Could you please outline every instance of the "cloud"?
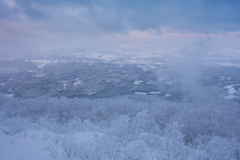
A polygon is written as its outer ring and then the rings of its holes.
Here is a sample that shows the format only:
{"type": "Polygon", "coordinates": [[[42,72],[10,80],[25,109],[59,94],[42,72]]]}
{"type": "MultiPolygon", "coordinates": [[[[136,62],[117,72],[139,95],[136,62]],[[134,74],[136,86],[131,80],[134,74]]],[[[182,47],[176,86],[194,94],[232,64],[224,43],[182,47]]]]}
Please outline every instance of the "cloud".
{"type": "Polygon", "coordinates": [[[4,1],[0,1],[0,18],[2,19],[6,19],[11,17],[9,16],[11,13],[11,8],[8,4],[8,3],[4,1]]]}
{"type": "Polygon", "coordinates": [[[14,0],[18,7],[19,8],[11,8],[2,2],[1,3],[1,15],[9,15],[20,14],[24,15],[30,19],[36,21],[44,19],[46,24],[50,21],[54,21],[58,18],[55,13],[62,12],[59,16],[63,17],[62,25],[68,26],[69,24],[64,22],[68,19],[72,20],[70,25],[74,24],[86,27],[85,30],[94,31],[98,30],[98,32],[126,32],[130,30],[143,30],[165,28],[170,28],[179,32],[186,32],[209,33],[216,32],[239,31],[240,21],[240,2],[236,1],[212,0],[213,1],[201,0],[192,1],[186,0],[181,1],[171,0],[140,0],[136,1],[130,0],[80,0],[81,1],[73,0],[69,1],[63,0],[54,0],[50,1],[44,0],[14,0]],[[64,11],[69,9],[73,10],[84,9],[86,11],[71,16],[64,11]],[[83,26],[86,20],[93,25],[91,26],[87,25],[83,26]]]}
{"type": "Polygon", "coordinates": [[[126,43],[129,46],[156,46],[155,48],[169,46],[169,44],[182,45],[183,42],[192,41],[189,35],[195,38],[199,35],[204,35],[219,34],[233,32],[240,33],[240,2],[232,0],[228,1],[222,0],[196,0],[192,1],[188,0],[184,0],[180,1],[176,0],[96,0],[6,0],[0,0],[0,47],[10,48],[11,44],[18,44],[16,48],[20,46],[27,46],[29,43],[41,46],[53,46],[53,44],[58,47],[63,46],[73,46],[71,45],[80,46],[93,42],[97,44],[108,44],[117,43],[112,46],[124,46],[126,43]],[[132,33],[138,33],[144,36],[140,37],[132,33]]]}

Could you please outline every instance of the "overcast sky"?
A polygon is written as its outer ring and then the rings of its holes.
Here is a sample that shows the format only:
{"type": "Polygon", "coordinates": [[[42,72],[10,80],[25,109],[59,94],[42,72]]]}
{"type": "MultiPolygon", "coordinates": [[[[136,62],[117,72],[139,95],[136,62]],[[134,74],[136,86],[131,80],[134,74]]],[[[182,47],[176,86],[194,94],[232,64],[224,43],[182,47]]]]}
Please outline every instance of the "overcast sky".
{"type": "Polygon", "coordinates": [[[106,49],[140,49],[170,51],[176,51],[185,47],[190,47],[199,40],[204,40],[208,42],[214,52],[224,51],[229,52],[236,52],[240,51],[240,0],[139,0],[0,0],[0,53],[14,52],[21,49],[30,50],[48,50],[65,48],[106,49]]]}

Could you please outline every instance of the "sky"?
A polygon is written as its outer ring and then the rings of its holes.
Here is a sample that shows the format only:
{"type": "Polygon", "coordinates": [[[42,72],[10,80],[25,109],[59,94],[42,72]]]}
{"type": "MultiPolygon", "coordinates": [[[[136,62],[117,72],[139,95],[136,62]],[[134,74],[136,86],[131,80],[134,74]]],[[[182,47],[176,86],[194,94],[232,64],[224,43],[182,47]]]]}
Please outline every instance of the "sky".
{"type": "Polygon", "coordinates": [[[240,0],[140,0],[42,0],[0,0],[0,54],[9,53],[19,53],[21,50],[30,52],[34,50],[45,51],[60,49],[105,49],[142,50],[157,50],[168,53],[173,52],[177,52],[184,48],[190,48],[200,41],[206,41],[211,48],[210,52],[217,53],[217,52],[240,53],[240,0]]]}

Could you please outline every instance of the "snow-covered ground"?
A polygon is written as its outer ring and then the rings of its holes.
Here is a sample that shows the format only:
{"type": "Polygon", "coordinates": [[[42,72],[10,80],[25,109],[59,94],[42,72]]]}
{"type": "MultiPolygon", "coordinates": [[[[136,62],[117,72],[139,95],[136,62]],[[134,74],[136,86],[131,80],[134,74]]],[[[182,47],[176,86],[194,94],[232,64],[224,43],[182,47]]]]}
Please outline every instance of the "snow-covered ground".
{"type": "Polygon", "coordinates": [[[137,85],[143,82],[142,80],[138,80],[133,82],[135,83],[133,84],[137,85]]]}
{"type": "Polygon", "coordinates": [[[159,95],[162,93],[159,91],[155,91],[145,92],[135,91],[137,92],[133,92],[136,94],[141,95],[159,95]]]}
{"type": "MultiPolygon", "coordinates": [[[[60,63],[58,62],[66,63],[71,62],[73,61],[65,60],[48,60],[44,59],[46,60],[40,59],[42,60],[31,60],[32,63],[36,64],[38,68],[43,69],[45,65],[53,63],[60,63]]],[[[32,71],[30,70],[29,70],[30,72],[32,71]]],[[[28,61],[27,59],[26,61],[28,61]]]]}
{"type": "Polygon", "coordinates": [[[30,61],[36,64],[38,68],[42,68],[46,65],[52,63],[58,63],[58,60],[32,60],[30,61]]]}
{"type": "MultiPolygon", "coordinates": [[[[102,160],[119,160],[130,159],[147,160],[172,159],[184,159],[188,160],[203,159],[209,158],[210,160],[221,159],[237,160],[237,156],[240,151],[239,132],[240,118],[238,114],[240,111],[238,104],[228,100],[214,101],[205,101],[205,100],[189,103],[183,103],[160,100],[154,95],[155,99],[137,100],[151,94],[164,94],[159,91],[153,91],[151,92],[135,92],[135,97],[120,97],[100,99],[76,98],[71,99],[65,98],[41,98],[29,99],[7,98],[3,95],[0,95],[0,160],[25,160],[29,159],[40,160],[44,159],[49,160],[59,159],[62,160],[69,160],[85,159],[93,160],[97,159],[102,160]]],[[[166,93],[166,98],[171,98],[171,94],[166,93]]]]}
{"type": "Polygon", "coordinates": [[[82,83],[84,83],[78,78],[75,79],[76,82],[74,82],[74,86],[76,86],[82,83]]]}
{"type": "Polygon", "coordinates": [[[217,62],[213,63],[210,63],[213,65],[219,67],[223,67],[221,66],[226,67],[240,67],[240,63],[224,62],[217,62]]]}
{"type": "Polygon", "coordinates": [[[226,99],[230,99],[239,98],[240,94],[240,90],[237,90],[233,87],[237,86],[240,86],[240,84],[233,84],[229,85],[224,86],[224,89],[228,90],[227,91],[225,97],[226,99]]]}
{"type": "Polygon", "coordinates": [[[84,132],[69,134],[55,134],[45,129],[30,129],[19,132],[15,135],[7,135],[2,131],[0,129],[0,160],[44,160],[55,160],[53,159],[65,160],[70,158],[73,159],[79,159],[74,157],[72,151],[66,149],[74,149],[72,145],[76,145],[74,146],[80,145],[83,143],[87,143],[91,141],[95,141],[97,137],[104,136],[104,133],[90,132],[84,132]],[[67,144],[66,140],[73,144],[67,144]]]}
{"type": "Polygon", "coordinates": [[[46,75],[47,74],[37,74],[33,77],[42,77],[46,75]]]}

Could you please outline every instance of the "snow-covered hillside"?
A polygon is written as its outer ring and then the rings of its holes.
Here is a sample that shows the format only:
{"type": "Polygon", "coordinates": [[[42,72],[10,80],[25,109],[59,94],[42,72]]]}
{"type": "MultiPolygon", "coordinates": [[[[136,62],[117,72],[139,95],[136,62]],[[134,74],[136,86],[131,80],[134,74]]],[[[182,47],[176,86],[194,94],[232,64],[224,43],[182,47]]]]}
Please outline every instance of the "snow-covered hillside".
{"type": "Polygon", "coordinates": [[[20,160],[31,159],[40,160],[44,159],[49,160],[57,159],[64,160],[70,159],[74,160],[79,159],[93,160],[97,159],[102,160],[128,160],[139,159],[137,160],[186,159],[192,160],[199,159],[238,159],[240,151],[239,135],[240,129],[240,120],[239,116],[240,112],[239,104],[229,100],[216,99],[211,101],[207,100],[197,101],[189,103],[174,102],[156,99],[152,99],[144,102],[140,100],[142,95],[138,95],[141,97],[120,97],[90,100],[86,98],[82,99],[50,98],[20,99],[1,95],[0,100],[0,160],[20,160]]]}

